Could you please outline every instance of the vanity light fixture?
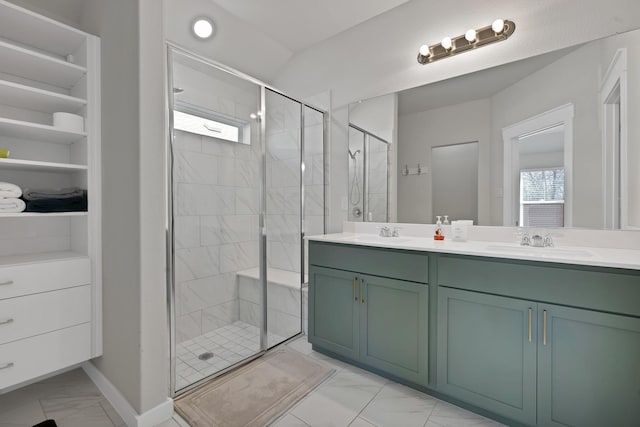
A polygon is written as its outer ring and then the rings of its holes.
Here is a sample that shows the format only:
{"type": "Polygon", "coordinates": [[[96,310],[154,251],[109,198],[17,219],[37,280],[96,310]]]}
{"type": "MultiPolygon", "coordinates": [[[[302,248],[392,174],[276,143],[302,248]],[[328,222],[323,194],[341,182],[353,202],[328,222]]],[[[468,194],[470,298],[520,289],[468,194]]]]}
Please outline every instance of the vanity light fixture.
{"type": "Polygon", "coordinates": [[[208,39],[212,36],[214,31],[214,27],[213,23],[209,18],[205,17],[198,17],[193,21],[192,28],[193,34],[198,38],[204,40],[208,39]]]}
{"type": "Polygon", "coordinates": [[[430,46],[426,45],[421,45],[417,58],[418,63],[424,65],[448,57],[470,50],[496,42],[505,40],[515,32],[515,22],[507,20],[497,19],[490,25],[476,30],[470,28],[465,34],[453,38],[447,37],[443,38],[441,42],[430,46]]]}

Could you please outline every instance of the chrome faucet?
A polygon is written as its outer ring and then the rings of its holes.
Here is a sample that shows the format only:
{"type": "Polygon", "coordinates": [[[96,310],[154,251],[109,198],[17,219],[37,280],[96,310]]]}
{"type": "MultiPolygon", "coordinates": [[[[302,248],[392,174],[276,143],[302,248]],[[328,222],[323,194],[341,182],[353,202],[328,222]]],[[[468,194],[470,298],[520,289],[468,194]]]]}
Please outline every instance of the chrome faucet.
{"type": "Polygon", "coordinates": [[[379,227],[380,230],[379,235],[381,237],[391,237],[392,235],[391,229],[390,228],[386,226],[379,227]]]}
{"type": "Polygon", "coordinates": [[[534,247],[543,247],[543,238],[542,236],[538,234],[534,234],[531,238],[531,246],[534,247]]]}
{"type": "Polygon", "coordinates": [[[395,227],[393,228],[392,237],[399,237],[399,231],[400,227],[395,227]]]}
{"type": "Polygon", "coordinates": [[[531,246],[531,239],[529,236],[528,232],[524,231],[523,230],[520,245],[523,246],[531,246]]]}
{"type": "Polygon", "coordinates": [[[554,243],[552,237],[550,233],[546,233],[543,242],[543,246],[546,247],[554,247],[554,243]]]}

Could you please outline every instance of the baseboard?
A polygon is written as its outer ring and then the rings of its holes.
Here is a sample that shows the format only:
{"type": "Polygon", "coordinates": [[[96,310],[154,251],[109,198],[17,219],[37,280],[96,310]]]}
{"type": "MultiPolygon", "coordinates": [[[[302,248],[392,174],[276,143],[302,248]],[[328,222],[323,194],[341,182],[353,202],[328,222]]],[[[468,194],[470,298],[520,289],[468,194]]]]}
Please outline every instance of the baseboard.
{"type": "Polygon", "coordinates": [[[141,414],[136,411],[113,384],[105,377],[103,373],[99,370],[90,362],[86,362],[81,365],[83,369],[114,408],[128,427],[153,427],[172,418],[174,410],[173,407],[173,401],[170,397],[164,402],[149,410],[141,414]]]}

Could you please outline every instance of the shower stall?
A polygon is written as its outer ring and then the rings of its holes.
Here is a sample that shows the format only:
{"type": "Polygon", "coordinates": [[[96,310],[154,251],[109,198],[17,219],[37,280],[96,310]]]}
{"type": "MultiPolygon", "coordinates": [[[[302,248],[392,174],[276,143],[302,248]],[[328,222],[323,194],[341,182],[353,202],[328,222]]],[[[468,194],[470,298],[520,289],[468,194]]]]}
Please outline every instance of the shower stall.
{"type": "Polygon", "coordinates": [[[246,76],[176,47],[168,47],[170,140],[168,144],[168,192],[169,300],[171,340],[172,393],[179,394],[211,378],[263,354],[267,350],[301,333],[306,312],[305,259],[304,235],[325,233],[325,112],[282,94],[246,76]]]}
{"type": "Polygon", "coordinates": [[[348,146],[349,166],[348,170],[349,176],[348,198],[349,202],[348,220],[354,222],[389,222],[389,169],[388,142],[381,138],[353,124],[349,124],[349,142],[348,146]]]}

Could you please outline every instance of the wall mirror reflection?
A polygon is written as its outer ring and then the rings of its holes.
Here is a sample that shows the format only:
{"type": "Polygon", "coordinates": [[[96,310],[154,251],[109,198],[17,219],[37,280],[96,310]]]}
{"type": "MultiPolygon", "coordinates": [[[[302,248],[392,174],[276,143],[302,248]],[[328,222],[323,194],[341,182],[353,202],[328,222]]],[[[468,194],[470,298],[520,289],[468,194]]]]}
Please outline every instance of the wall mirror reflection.
{"type": "MultiPolygon", "coordinates": [[[[389,151],[397,154],[389,157],[386,179],[397,178],[397,184],[390,186],[388,193],[397,193],[397,206],[393,206],[393,196],[388,203],[390,212],[397,210],[397,222],[434,223],[436,216],[448,215],[450,220],[473,219],[475,224],[541,227],[571,227],[640,230],[640,172],[637,167],[640,162],[640,124],[631,119],[640,111],[640,29],[523,60],[384,96],[361,101],[350,106],[350,122],[381,123],[384,100],[395,99],[397,109],[388,108],[384,121],[392,127],[389,151]],[[460,151],[471,146],[475,147],[475,153],[460,151]]],[[[349,221],[374,221],[364,212],[358,220],[349,213],[349,221]]],[[[349,190],[352,186],[353,172],[350,168],[349,190]]],[[[348,142],[352,148],[352,133],[348,142]]]]}

